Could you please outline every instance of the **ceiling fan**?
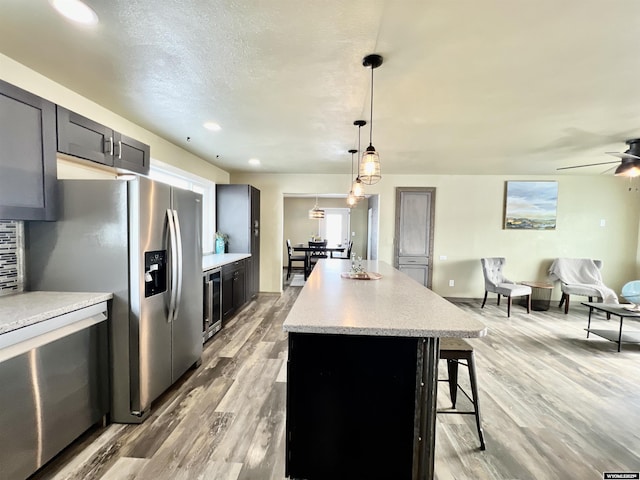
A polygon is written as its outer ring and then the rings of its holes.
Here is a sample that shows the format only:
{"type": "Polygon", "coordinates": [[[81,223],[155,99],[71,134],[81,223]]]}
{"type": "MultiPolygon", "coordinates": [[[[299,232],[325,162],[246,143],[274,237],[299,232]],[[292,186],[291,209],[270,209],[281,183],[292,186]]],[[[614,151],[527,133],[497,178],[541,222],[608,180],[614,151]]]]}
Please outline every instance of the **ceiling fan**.
{"type": "MultiPolygon", "coordinates": [[[[614,175],[632,177],[640,176],[640,138],[627,140],[626,143],[629,147],[624,153],[614,152],[605,152],[606,154],[618,157],[621,159],[620,165],[615,170],[614,175]]],[[[609,162],[604,162],[557,168],[557,170],[561,170],[609,164],[618,163],[617,161],[613,161],[609,162]]]]}

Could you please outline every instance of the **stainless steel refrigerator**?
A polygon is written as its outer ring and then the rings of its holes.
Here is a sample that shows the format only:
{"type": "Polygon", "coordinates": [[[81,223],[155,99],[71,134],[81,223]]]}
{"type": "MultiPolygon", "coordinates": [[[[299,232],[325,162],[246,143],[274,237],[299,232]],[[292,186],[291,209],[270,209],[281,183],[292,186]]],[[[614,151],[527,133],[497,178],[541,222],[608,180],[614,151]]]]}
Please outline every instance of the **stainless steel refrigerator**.
{"type": "Polygon", "coordinates": [[[59,220],[55,222],[26,222],[27,284],[29,290],[76,291],[106,291],[114,294],[110,316],[110,346],[111,420],[120,423],[140,423],[149,414],[151,403],[191,367],[199,364],[202,352],[203,291],[202,286],[202,195],[139,177],[134,180],[61,180],[59,187],[59,220]]]}

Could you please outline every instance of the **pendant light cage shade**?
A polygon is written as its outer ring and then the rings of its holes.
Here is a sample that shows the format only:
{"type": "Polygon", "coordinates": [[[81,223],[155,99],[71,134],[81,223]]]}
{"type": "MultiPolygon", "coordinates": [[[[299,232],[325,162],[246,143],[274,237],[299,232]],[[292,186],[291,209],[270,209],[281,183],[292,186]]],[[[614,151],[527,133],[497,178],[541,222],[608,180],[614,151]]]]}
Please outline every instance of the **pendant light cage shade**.
{"type": "Polygon", "coordinates": [[[351,191],[356,198],[358,200],[363,199],[365,195],[364,194],[364,187],[359,177],[357,177],[354,181],[352,185],[352,189],[351,191]]]}
{"type": "Polygon", "coordinates": [[[379,155],[372,146],[369,146],[365,152],[360,162],[359,173],[359,178],[361,182],[367,185],[373,185],[380,181],[381,175],[379,155]]]}

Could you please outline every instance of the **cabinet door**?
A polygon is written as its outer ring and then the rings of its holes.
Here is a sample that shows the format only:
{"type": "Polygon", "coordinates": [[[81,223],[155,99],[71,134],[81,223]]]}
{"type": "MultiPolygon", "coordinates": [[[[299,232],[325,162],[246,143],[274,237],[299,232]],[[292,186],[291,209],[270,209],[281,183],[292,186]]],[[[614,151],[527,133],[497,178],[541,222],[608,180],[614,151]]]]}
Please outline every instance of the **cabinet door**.
{"type": "Polygon", "coordinates": [[[57,105],[58,148],[59,152],[110,166],[113,166],[114,156],[114,134],[113,130],[92,120],[57,105]]]}
{"type": "Polygon", "coordinates": [[[428,265],[424,264],[412,264],[414,265],[406,264],[398,266],[398,270],[403,273],[404,273],[415,280],[419,283],[426,286],[428,281],[428,265]]]}
{"type": "Polygon", "coordinates": [[[233,293],[234,289],[234,271],[233,266],[225,265],[222,271],[222,316],[223,322],[227,320],[234,314],[234,297],[233,293]]]}
{"type": "Polygon", "coordinates": [[[55,202],[57,178],[55,138],[55,104],[5,82],[0,82],[0,219],[15,220],[55,220],[55,202]]]}
{"type": "Polygon", "coordinates": [[[234,310],[238,310],[240,308],[245,304],[246,300],[246,283],[244,261],[241,261],[235,272],[234,277],[233,296],[233,300],[234,310]]]}
{"type": "Polygon", "coordinates": [[[143,143],[130,137],[114,132],[114,166],[120,168],[143,174],[148,174],[150,165],[150,147],[143,143]]]}

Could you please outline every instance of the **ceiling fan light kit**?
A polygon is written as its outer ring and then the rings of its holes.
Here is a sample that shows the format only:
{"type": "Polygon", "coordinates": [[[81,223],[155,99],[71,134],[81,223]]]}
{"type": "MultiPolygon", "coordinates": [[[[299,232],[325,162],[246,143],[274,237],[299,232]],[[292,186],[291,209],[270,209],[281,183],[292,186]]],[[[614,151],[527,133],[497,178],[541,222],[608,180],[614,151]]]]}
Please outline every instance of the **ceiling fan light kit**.
{"type": "Polygon", "coordinates": [[[379,155],[372,144],[372,128],[373,106],[373,93],[374,89],[373,80],[373,70],[379,67],[383,62],[382,56],[375,54],[371,54],[364,57],[363,62],[363,66],[371,68],[371,92],[370,115],[370,143],[362,157],[359,166],[359,177],[364,184],[369,185],[373,185],[380,181],[381,177],[381,172],[379,155]]]}
{"type": "Polygon", "coordinates": [[[608,152],[607,153],[621,158],[621,163],[615,170],[614,175],[618,176],[635,177],[640,176],[640,139],[632,139],[625,141],[629,147],[624,153],[608,152]]]}

